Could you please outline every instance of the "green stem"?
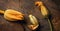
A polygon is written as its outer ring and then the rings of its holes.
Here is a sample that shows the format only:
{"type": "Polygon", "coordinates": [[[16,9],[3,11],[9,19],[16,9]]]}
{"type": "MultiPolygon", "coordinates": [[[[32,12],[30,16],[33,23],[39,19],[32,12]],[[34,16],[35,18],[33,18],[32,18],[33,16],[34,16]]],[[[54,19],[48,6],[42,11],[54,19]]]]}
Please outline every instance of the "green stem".
{"type": "Polygon", "coordinates": [[[51,31],[53,31],[52,28],[53,30],[52,25],[49,19],[47,17],[50,27],[51,31]]]}

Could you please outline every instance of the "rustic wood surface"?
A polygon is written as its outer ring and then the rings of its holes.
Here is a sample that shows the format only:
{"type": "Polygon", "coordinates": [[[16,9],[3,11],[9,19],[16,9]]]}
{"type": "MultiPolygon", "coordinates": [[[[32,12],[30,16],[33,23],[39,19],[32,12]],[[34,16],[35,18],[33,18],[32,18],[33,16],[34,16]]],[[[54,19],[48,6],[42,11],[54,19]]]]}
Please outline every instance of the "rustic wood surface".
{"type": "MultiPolygon", "coordinates": [[[[0,0],[0,9],[4,10],[9,9],[14,9],[19,11],[25,14],[25,20],[23,21],[30,21],[28,19],[28,15],[31,14],[37,17],[38,20],[40,25],[38,29],[33,31],[50,31],[49,26],[49,25],[46,19],[42,19],[42,16],[39,10],[39,8],[34,5],[34,3],[35,1],[39,1],[39,0],[0,0]]],[[[0,15],[0,31],[25,31],[23,30],[27,31],[31,31],[32,30],[28,29],[26,25],[21,23],[20,21],[14,22],[10,22],[4,19],[3,15],[0,15]]],[[[58,7],[55,3],[50,0],[40,0],[42,1],[43,1],[45,5],[48,9],[48,11],[49,9],[52,15],[52,22],[54,27],[54,31],[60,31],[60,26],[59,28],[60,24],[60,12],[58,7]]]]}

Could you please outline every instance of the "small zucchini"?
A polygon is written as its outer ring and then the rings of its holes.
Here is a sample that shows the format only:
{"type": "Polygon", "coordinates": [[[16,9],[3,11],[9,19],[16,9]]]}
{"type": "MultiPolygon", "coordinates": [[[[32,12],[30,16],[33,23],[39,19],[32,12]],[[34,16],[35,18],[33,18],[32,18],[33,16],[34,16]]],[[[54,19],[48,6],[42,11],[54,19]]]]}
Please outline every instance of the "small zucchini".
{"type": "Polygon", "coordinates": [[[27,26],[32,30],[36,30],[34,29],[38,28],[39,24],[38,25],[38,21],[36,17],[32,15],[29,15],[29,17],[31,24],[27,26]]]}

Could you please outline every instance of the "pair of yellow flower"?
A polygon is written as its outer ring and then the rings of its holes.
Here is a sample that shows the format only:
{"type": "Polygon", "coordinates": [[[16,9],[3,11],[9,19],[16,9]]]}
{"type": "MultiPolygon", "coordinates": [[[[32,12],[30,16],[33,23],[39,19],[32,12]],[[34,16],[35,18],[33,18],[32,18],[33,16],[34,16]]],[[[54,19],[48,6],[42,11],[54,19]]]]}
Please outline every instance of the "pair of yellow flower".
{"type": "MultiPolygon", "coordinates": [[[[4,14],[4,18],[9,21],[16,21],[20,20],[20,21],[24,20],[24,14],[15,10],[11,9],[8,9],[5,11],[0,10],[0,14],[4,14]]],[[[28,26],[31,30],[35,30],[39,25],[37,20],[36,17],[30,14],[29,16],[28,16],[30,20],[30,22],[27,22],[32,24],[27,24],[27,28],[28,26]]]]}

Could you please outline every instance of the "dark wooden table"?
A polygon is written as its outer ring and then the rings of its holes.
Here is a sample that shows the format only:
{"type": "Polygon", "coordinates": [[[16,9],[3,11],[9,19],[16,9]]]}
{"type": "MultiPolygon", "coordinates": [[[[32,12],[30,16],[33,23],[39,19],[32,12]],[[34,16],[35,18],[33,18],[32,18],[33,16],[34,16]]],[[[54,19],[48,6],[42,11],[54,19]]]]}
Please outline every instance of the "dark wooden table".
{"type": "MultiPolygon", "coordinates": [[[[24,13],[25,15],[25,20],[23,21],[30,21],[28,19],[28,15],[31,14],[37,17],[38,20],[40,25],[38,29],[33,31],[50,31],[48,21],[45,19],[43,19],[38,7],[37,8],[34,4],[35,1],[40,1],[38,0],[0,0],[0,9],[4,10],[9,9],[14,9],[19,11],[20,12],[24,13]]],[[[32,30],[28,29],[26,25],[24,24],[20,24],[22,23],[18,21],[16,22],[10,22],[4,19],[3,15],[0,15],[0,31],[25,31],[23,30],[27,31],[31,31],[32,30]]],[[[60,24],[60,13],[59,15],[60,12],[58,7],[55,3],[50,0],[40,0],[43,1],[46,6],[48,9],[48,11],[49,9],[52,15],[52,22],[54,27],[54,31],[60,31],[60,26],[59,28],[60,24]]]]}

